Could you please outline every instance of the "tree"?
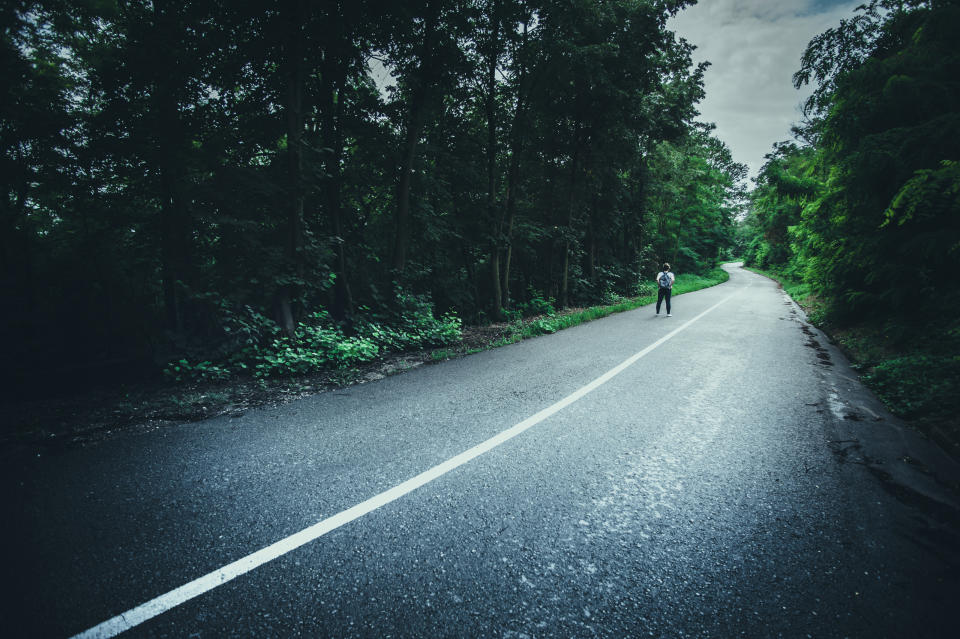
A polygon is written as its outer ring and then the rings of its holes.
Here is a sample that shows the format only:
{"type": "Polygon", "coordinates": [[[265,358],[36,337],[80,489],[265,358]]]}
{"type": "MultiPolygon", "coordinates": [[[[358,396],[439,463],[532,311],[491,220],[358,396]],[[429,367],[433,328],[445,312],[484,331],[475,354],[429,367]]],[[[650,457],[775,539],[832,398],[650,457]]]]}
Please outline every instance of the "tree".
{"type": "Polygon", "coordinates": [[[808,279],[831,284],[817,287],[838,315],[859,315],[880,309],[897,314],[907,314],[918,285],[925,294],[936,294],[950,301],[942,310],[952,314],[957,293],[951,284],[933,275],[957,270],[960,206],[951,194],[953,165],[960,157],[960,92],[955,73],[960,56],[952,30],[960,26],[960,2],[877,2],[865,6],[855,19],[812,40],[795,80],[800,84],[815,76],[821,83],[810,106],[817,118],[820,159],[827,182],[823,194],[804,209],[804,229],[809,247],[808,279]]]}
{"type": "Polygon", "coordinates": [[[652,247],[677,254],[691,269],[706,268],[728,238],[727,223],[736,172],[692,122],[703,93],[703,67],[691,64],[691,47],[666,29],[666,20],[687,1],[413,0],[403,2],[278,0],[255,6],[221,0],[91,3],[40,1],[6,4],[3,58],[13,72],[4,88],[2,221],[5,288],[40,318],[32,350],[43,340],[52,360],[144,362],[147,369],[175,358],[236,362],[284,344],[310,352],[306,336],[316,329],[359,333],[380,321],[402,326],[436,308],[479,322],[528,310],[530,300],[553,297],[568,306],[631,293],[654,257],[652,247]],[[675,209],[652,206],[657,193],[676,193],[675,209]],[[657,162],[677,157],[677,176],[657,162]],[[666,221],[664,239],[654,232],[658,215],[666,221]]]}

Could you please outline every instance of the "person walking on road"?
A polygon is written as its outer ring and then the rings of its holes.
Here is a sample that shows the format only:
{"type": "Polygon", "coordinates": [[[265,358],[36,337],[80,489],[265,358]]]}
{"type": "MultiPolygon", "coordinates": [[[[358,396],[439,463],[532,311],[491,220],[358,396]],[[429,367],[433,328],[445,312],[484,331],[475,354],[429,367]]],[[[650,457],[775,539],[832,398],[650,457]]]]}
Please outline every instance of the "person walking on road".
{"type": "Polygon", "coordinates": [[[660,314],[661,305],[664,300],[666,301],[666,317],[672,317],[671,310],[671,299],[672,287],[675,280],[675,276],[670,270],[670,265],[667,263],[663,263],[663,270],[657,274],[658,292],[658,296],[656,306],[656,315],[660,314]]]}

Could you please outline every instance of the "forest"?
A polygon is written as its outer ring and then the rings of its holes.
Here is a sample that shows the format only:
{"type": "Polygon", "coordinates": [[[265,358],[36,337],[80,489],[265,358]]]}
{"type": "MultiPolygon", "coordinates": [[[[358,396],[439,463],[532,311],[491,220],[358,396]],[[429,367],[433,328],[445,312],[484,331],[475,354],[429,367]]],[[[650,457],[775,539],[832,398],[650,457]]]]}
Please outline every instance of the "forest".
{"type": "MultiPolygon", "coordinates": [[[[705,274],[732,254],[747,173],[707,125],[695,122],[706,65],[691,62],[692,46],[667,29],[667,20],[692,0],[268,0],[258,4],[219,0],[22,0],[3,3],[0,102],[0,233],[6,390],[20,393],[40,379],[51,385],[175,373],[177,378],[290,375],[366,361],[385,351],[451,343],[465,326],[507,320],[552,309],[607,303],[643,292],[664,260],[680,274],[705,274]]],[[[774,233],[797,225],[765,214],[791,197],[835,203],[844,197],[818,190],[844,140],[829,132],[850,119],[829,101],[834,91],[873,92],[876,73],[850,83],[809,64],[828,80],[813,108],[821,151],[784,149],[767,167],[751,223],[763,232],[749,244],[752,258],[764,265],[822,264],[776,243],[774,233]],[[789,164],[814,192],[780,191],[772,172],[789,164]]],[[[952,139],[932,124],[930,108],[956,118],[954,92],[931,100],[915,129],[940,150],[918,149],[903,189],[869,247],[880,255],[887,237],[940,223],[917,206],[931,186],[955,178],[955,156],[955,118],[952,139]]],[[[935,20],[917,55],[938,56],[948,24],[935,20]]],[[[860,209],[882,200],[893,182],[871,170],[885,190],[843,205],[860,209]]],[[[922,72],[956,79],[955,61],[932,66],[923,59],[922,72]]],[[[951,261],[948,235],[934,234],[940,260],[951,261]]],[[[883,269],[878,276],[915,280],[911,271],[883,269]]],[[[865,60],[872,52],[858,48],[848,57],[865,60]]],[[[860,233],[852,221],[835,232],[860,233]]],[[[872,35],[871,46],[894,46],[872,35]]]]}
{"type": "Polygon", "coordinates": [[[750,195],[749,213],[738,233],[746,263],[781,278],[790,293],[811,306],[813,320],[825,326],[856,360],[866,382],[897,412],[948,444],[954,454],[960,452],[960,255],[960,29],[960,3],[955,0],[871,0],[848,19],[811,40],[793,80],[798,88],[811,84],[814,90],[805,104],[806,121],[794,128],[794,140],[777,144],[767,160],[750,195]]]}

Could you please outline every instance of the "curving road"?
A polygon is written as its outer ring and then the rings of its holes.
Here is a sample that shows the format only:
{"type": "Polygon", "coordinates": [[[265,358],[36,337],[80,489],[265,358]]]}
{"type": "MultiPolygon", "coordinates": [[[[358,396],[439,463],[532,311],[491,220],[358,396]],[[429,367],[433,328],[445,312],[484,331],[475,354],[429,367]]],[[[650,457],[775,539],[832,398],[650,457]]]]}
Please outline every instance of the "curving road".
{"type": "Polygon", "coordinates": [[[674,299],[673,318],[658,317],[647,307],[514,345],[245,415],[126,435],[82,448],[5,455],[3,483],[10,508],[2,626],[6,636],[68,637],[72,635],[142,637],[851,637],[952,636],[957,626],[960,556],[957,464],[896,422],[856,380],[845,361],[772,281],[729,264],[729,283],[674,299]]]}

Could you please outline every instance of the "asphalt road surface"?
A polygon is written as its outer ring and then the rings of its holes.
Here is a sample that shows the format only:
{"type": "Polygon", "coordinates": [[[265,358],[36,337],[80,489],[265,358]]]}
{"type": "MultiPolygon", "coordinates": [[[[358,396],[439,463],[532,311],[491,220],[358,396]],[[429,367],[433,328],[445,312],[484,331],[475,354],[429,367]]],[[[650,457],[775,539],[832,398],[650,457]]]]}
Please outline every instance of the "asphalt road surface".
{"type": "Polygon", "coordinates": [[[532,340],[244,415],[119,436],[79,448],[7,451],[2,459],[8,518],[1,634],[11,637],[129,636],[134,637],[953,637],[960,621],[957,466],[925,440],[900,426],[855,379],[847,364],[772,281],[732,265],[729,283],[675,298],[671,319],[646,307],[532,340]]]}

